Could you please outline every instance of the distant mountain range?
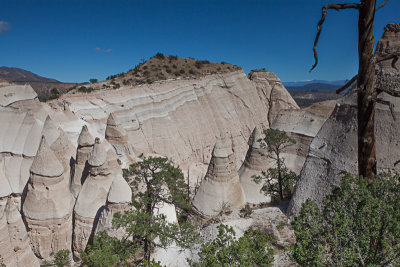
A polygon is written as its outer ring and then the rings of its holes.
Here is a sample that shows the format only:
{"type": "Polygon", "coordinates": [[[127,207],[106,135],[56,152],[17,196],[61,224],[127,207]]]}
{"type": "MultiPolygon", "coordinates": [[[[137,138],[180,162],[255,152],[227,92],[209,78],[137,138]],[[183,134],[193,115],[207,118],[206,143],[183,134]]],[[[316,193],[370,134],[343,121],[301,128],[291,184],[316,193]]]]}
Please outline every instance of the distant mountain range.
{"type": "Polygon", "coordinates": [[[341,86],[328,84],[320,83],[310,83],[312,84],[308,84],[301,86],[286,86],[287,90],[290,92],[300,92],[298,91],[307,92],[332,92],[337,91],[335,90],[341,86]]]}
{"type": "Polygon", "coordinates": [[[338,87],[343,85],[347,82],[344,80],[331,81],[321,80],[311,80],[307,81],[299,81],[287,82],[283,82],[283,83],[285,87],[298,87],[313,84],[324,84],[338,86],[338,87]]]}
{"type": "Polygon", "coordinates": [[[345,80],[334,81],[314,80],[309,81],[289,82],[283,83],[292,96],[300,107],[304,107],[316,102],[336,99],[340,96],[336,94],[336,90],[340,87],[345,84],[345,80]]]}
{"type": "Polygon", "coordinates": [[[64,83],[57,80],[40,76],[29,71],[18,68],[10,67],[6,67],[2,66],[4,67],[0,67],[0,80],[5,80],[17,84],[30,84],[35,92],[37,93],[39,100],[43,101],[57,97],[61,94],[68,92],[72,88],[80,84],[75,83],[64,83]]]}
{"type": "Polygon", "coordinates": [[[60,83],[60,82],[54,79],[52,79],[40,76],[29,71],[24,70],[19,68],[8,67],[2,66],[4,67],[0,67],[0,78],[8,81],[15,82],[39,82],[56,83],[60,83]]]}

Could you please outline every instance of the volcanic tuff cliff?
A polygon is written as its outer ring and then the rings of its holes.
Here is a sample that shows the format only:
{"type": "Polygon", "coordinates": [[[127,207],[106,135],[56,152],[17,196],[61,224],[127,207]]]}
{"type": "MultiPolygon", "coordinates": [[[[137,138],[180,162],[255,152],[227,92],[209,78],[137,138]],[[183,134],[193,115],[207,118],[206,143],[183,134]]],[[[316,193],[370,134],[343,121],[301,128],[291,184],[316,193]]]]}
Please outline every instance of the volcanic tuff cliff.
{"type": "MultiPolygon", "coordinates": [[[[29,85],[15,85],[4,82],[0,84],[0,191],[0,236],[2,243],[0,252],[6,264],[24,266],[27,261],[32,262],[32,266],[38,266],[37,257],[47,261],[60,249],[73,247],[78,260],[79,252],[100,228],[109,230],[112,213],[126,209],[132,193],[122,174],[120,163],[126,165],[134,160],[135,155],[146,154],[159,154],[171,158],[184,169],[185,174],[189,175],[192,185],[205,174],[217,135],[224,134],[232,145],[236,160],[230,164],[235,172],[241,164],[248,148],[247,142],[251,131],[257,126],[268,127],[271,116],[281,108],[297,108],[296,103],[290,97],[276,76],[266,71],[257,74],[264,77],[256,80],[248,79],[242,71],[210,75],[195,79],[184,79],[137,86],[124,86],[115,90],[95,90],[91,94],[79,93],[64,95],[60,99],[44,103],[39,102],[35,93],[29,85]],[[270,85],[269,77],[273,77],[274,88],[270,85]],[[63,209],[53,209],[63,202],[63,209]],[[41,199],[46,199],[46,205],[41,204],[41,199]],[[100,138],[95,144],[94,137],[100,138]]],[[[170,221],[176,220],[176,215],[171,213],[170,221]]]]}
{"type": "MultiPolygon", "coordinates": [[[[198,79],[189,79],[170,81],[137,86],[123,86],[119,89],[94,91],[90,94],[67,94],[57,101],[60,105],[63,100],[75,115],[92,125],[100,135],[104,136],[106,122],[108,115],[113,112],[127,132],[129,141],[135,149],[135,154],[148,153],[167,155],[182,167],[187,169],[189,165],[193,165],[190,169],[197,168],[194,163],[208,164],[215,141],[215,137],[221,133],[227,134],[232,140],[236,156],[236,167],[239,168],[247,150],[247,140],[254,127],[263,124],[266,128],[279,109],[299,108],[287,92],[278,78],[272,73],[265,71],[260,71],[248,79],[242,71],[235,71],[230,73],[209,75],[198,79]]],[[[205,167],[201,172],[205,173],[205,167]]]]}

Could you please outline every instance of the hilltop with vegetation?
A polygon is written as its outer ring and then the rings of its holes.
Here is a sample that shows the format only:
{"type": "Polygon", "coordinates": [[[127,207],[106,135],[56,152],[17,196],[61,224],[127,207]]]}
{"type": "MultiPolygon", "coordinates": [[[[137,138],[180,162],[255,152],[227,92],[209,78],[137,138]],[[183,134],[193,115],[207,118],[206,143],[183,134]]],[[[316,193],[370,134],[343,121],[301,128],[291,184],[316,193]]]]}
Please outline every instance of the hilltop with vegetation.
{"type": "MultiPolygon", "coordinates": [[[[188,58],[183,58],[173,55],[165,55],[159,52],[155,55],[146,61],[143,61],[127,72],[108,76],[106,80],[111,82],[107,84],[103,82],[101,85],[105,88],[118,88],[123,85],[131,85],[150,84],[154,82],[172,79],[197,78],[211,74],[218,74],[227,73],[232,71],[241,70],[240,66],[235,65],[224,62],[217,63],[206,60],[198,60],[190,57],[188,58]]],[[[98,81],[93,78],[94,83],[98,81]]]]}

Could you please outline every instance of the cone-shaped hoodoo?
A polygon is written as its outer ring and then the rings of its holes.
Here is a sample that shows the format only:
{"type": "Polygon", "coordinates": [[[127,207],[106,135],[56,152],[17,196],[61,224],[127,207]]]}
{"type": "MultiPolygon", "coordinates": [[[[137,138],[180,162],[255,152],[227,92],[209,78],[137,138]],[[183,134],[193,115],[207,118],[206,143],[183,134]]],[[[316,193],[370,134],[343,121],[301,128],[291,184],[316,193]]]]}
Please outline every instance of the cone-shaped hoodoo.
{"type": "Polygon", "coordinates": [[[80,147],[93,146],[94,144],[94,139],[92,135],[89,132],[87,125],[84,125],[82,128],[81,132],[78,139],[78,146],[80,147]]]}
{"type": "Polygon", "coordinates": [[[34,253],[41,259],[49,260],[52,256],[60,250],[69,250],[71,246],[72,218],[72,212],[74,201],[73,197],[70,192],[67,179],[64,179],[64,167],[46,141],[43,135],[40,145],[31,167],[30,171],[31,173],[26,196],[23,206],[23,212],[28,228],[30,229],[29,234],[34,253]]]}
{"type": "Polygon", "coordinates": [[[87,163],[94,144],[94,140],[93,136],[89,133],[87,125],[84,125],[79,136],[78,141],[78,146],[76,154],[76,160],[72,172],[73,172],[71,184],[71,190],[75,198],[77,197],[81,189],[82,185],[86,179],[88,175],[88,171],[89,167],[87,163]]]}
{"type": "Polygon", "coordinates": [[[103,146],[100,142],[100,140],[101,139],[97,138],[95,139],[95,143],[91,152],[90,155],[88,162],[91,167],[97,167],[101,166],[106,162],[107,154],[103,146]]]}
{"type": "Polygon", "coordinates": [[[247,152],[245,160],[239,170],[240,182],[244,191],[246,198],[246,202],[253,204],[258,204],[268,202],[272,201],[271,200],[270,196],[265,196],[263,192],[259,192],[264,184],[262,182],[258,184],[254,182],[253,177],[255,175],[261,175],[261,172],[269,169],[270,165],[267,157],[268,153],[265,142],[263,140],[265,137],[262,128],[257,126],[254,129],[249,139],[249,148],[247,152]]]}
{"type": "Polygon", "coordinates": [[[205,177],[201,183],[199,188],[193,200],[193,205],[201,212],[206,215],[213,215],[219,212],[219,211],[223,205],[227,205],[233,208],[239,208],[244,205],[245,201],[243,190],[240,184],[238,173],[236,170],[234,162],[234,155],[231,142],[221,135],[217,140],[212,153],[212,157],[205,177]]]}
{"type": "Polygon", "coordinates": [[[119,159],[123,166],[127,166],[133,162],[134,154],[133,149],[131,145],[128,140],[128,136],[125,130],[117,117],[114,113],[110,113],[110,114],[107,120],[107,124],[105,133],[105,137],[108,142],[112,145],[119,159]]]}
{"type": "Polygon", "coordinates": [[[89,167],[89,175],[85,181],[79,194],[74,209],[74,240],[73,244],[74,256],[75,260],[80,260],[80,252],[84,251],[89,240],[94,234],[100,214],[104,208],[111,185],[113,181],[113,176],[108,164],[107,153],[103,145],[97,137],[95,143],[89,157],[88,163],[89,167]]]}
{"type": "Polygon", "coordinates": [[[105,136],[107,140],[115,139],[119,140],[122,139],[127,140],[127,134],[125,130],[122,126],[119,120],[115,114],[111,112],[107,120],[107,125],[106,129],[105,136]]]}
{"type": "Polygon", "coordinates": [[[15,203],[16,197],[0,198],[0,248],[2,259],[2,263],[6,266],[26,266],[39,267],[40,265],[38,260],[32,250],[26,228],[20,213],[17,208],[15,203]]]}
{"type": "Polygon", "coordinates": [[[59,161],[56,156],[47,143],[44,136],[42,136],[38,151],[34,159],[30,169],[31,173],[42,176],[49,177],[57,177],[61,176],[64,170],[63,166],[59,161]]]}
{"type": "Polygon", "coordinates": [[[124,229],[116,229],[112,227],[112,221],[115,213],[122,213],[127,210],[131,209],[130,203],[132,199],[132,191],[129,185],[122,175],[122,172],[119,172],[114,178],[107,197],[107,203],[105,208],[102,212],[100,216],[96,231],[97,232],[105,230],[111,236],[121,238],[124,234],[124,229]]]}
{"type": "Polygon", "coordinates": [[[46,140],[50,146],[59,136],[60,134],[60,132],[58,129],[58,128],[51,119],[49,115],[48,115],[45,120],[42,131],[42,134],[45,136],[46,140]]]}

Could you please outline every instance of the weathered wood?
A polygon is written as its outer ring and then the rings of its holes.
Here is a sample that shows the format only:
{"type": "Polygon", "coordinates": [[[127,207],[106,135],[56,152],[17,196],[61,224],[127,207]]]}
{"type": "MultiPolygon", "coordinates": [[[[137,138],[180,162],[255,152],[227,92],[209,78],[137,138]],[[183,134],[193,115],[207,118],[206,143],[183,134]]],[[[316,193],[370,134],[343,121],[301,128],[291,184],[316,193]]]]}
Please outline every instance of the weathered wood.
{"type": "Polygon", "coordinates": [[[359,33],[358,47],[359,57],[359,67],[357,84],[359,89],[358,92],[357,103],[358,112],[357,116],[358,124],[358,168],[359,174],[371,180],[375,178],[376,174],[376,154],[374,129],[375,107],[375,101],[371,101],[377,98],[377,91],[375,88],[375,75],[374,52],[375,41],[374,34],[374,25],[376,0],[362,0],[359,9],[359,19],[358,23],[359,33]]]}
{"type": "Polygon", "coordinates": [[[360,5],[360,4],[355,3],[339,4],[335,4],[329,3],[322,7],[322,16],[317,26],[317,32],[314,43],[313,48],[315,62],[311,69],[310,68],[310,73],[316,67],[318,63],[318,59],[317,46],[322,29],[322,26],[324,22],[327,15],[327,11],[330,9],[340,10],[343,9],[359,9],[360,5]]]}
{"type": "Polygon", "coordinates": [[[340,94],[341,92],[345,90],[351,86],[357,81],[358,75],[355,75],[354,77],[343,86],[339,88],[336,90],[336,94],[340,94]]]}
{"type": "Polygon", "coordinates": [[[388,1],[389,0],[384,0],[384,2],[383,2],[378,6],[376,7],[376,11],[384,6],[388,1]]]}

